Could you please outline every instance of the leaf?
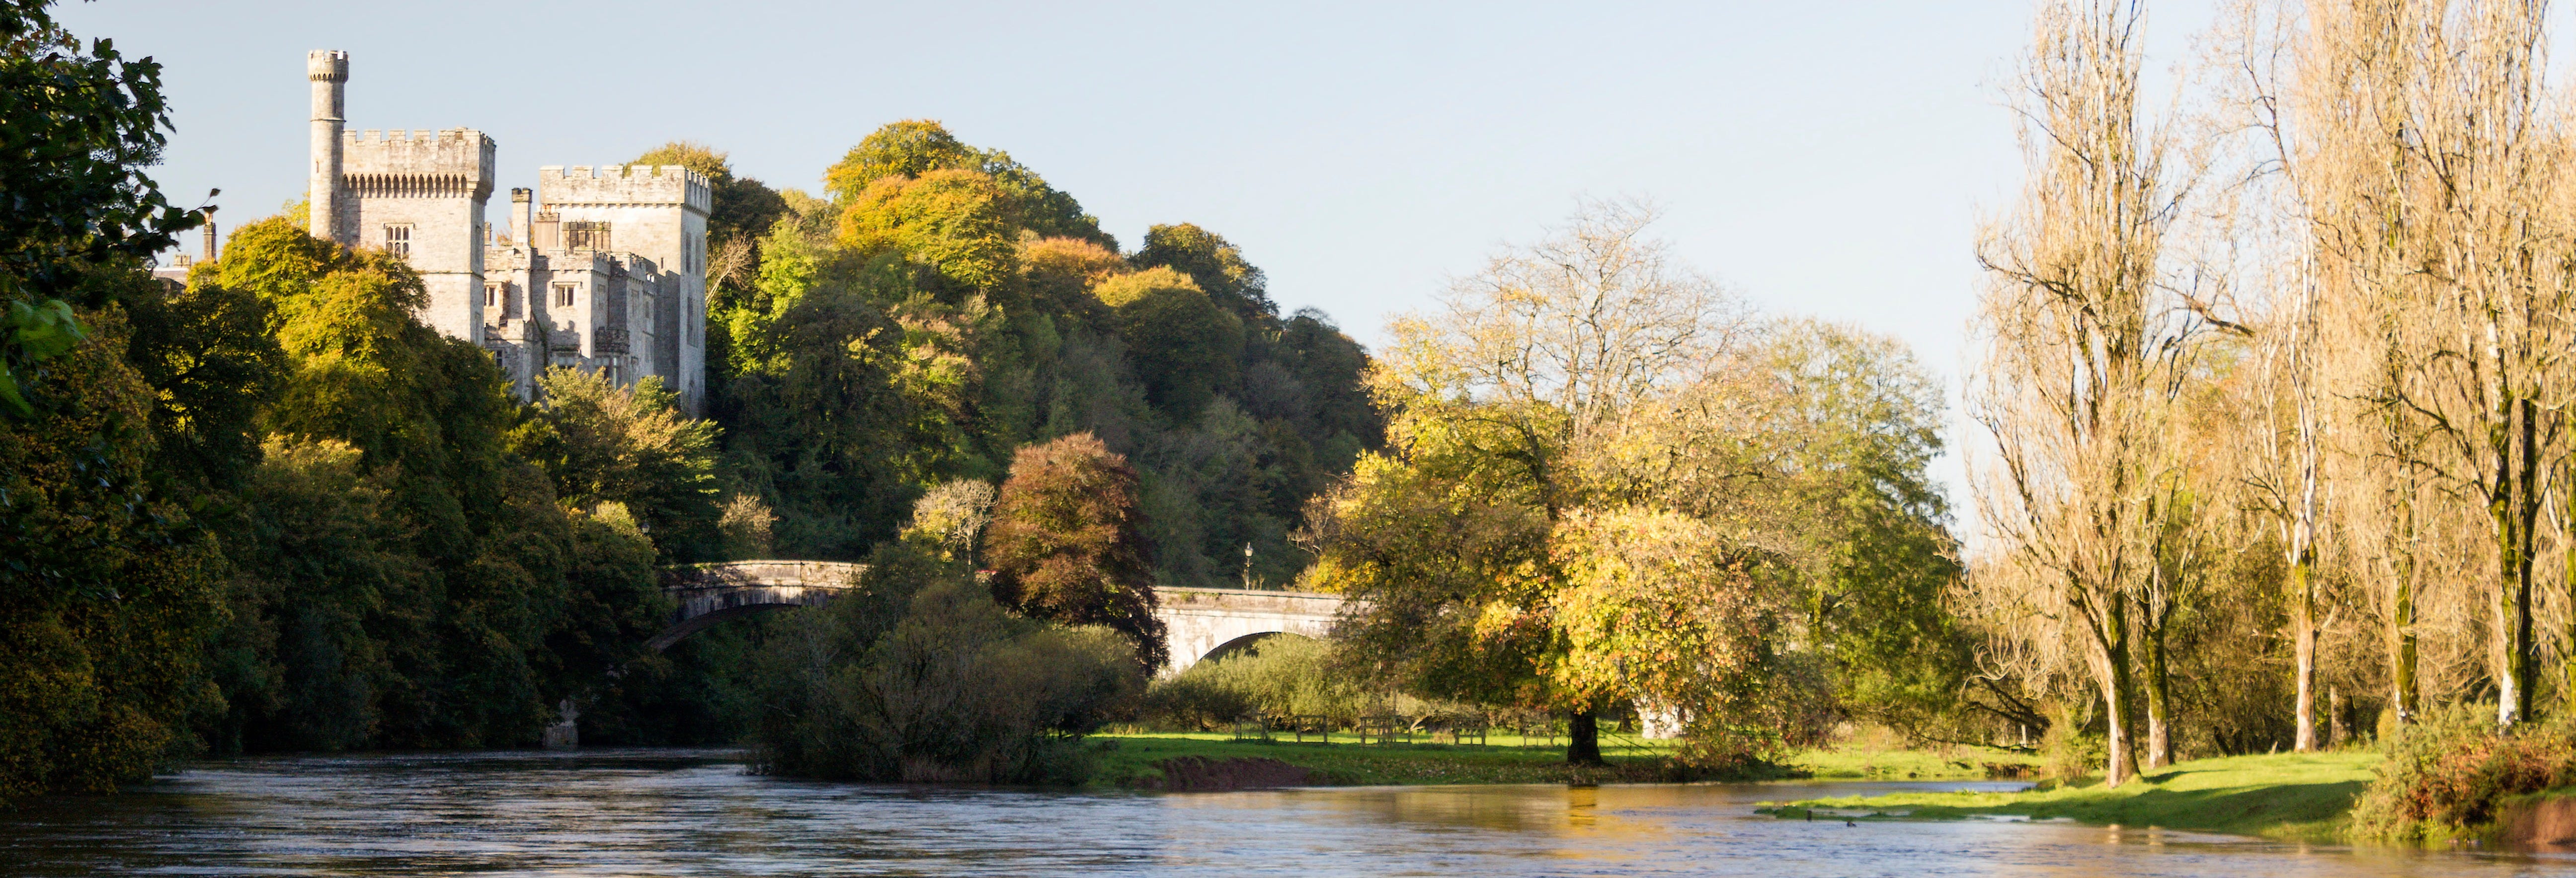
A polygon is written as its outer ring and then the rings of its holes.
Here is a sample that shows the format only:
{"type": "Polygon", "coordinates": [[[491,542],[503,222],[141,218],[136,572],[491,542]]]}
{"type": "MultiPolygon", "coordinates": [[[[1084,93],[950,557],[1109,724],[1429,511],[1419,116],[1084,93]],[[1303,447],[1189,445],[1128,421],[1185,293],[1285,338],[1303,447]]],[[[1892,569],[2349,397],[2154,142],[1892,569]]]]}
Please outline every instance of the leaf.
{"type": "Polygon", "coordinates": [[[39,361],[61,355],[76,346],[86,334],[67,303],[52,299],[34,307],[21,300],[11,302],[7,324],[14,330],[12,340],[29,359],[39,361]]]}
{"type": "Polygon", "coordinates": [[[0,406],[21,417],[32,417],[35,413],[34,409],[19,392],[15,378],[4,364],[0,364],[0,406]]]}

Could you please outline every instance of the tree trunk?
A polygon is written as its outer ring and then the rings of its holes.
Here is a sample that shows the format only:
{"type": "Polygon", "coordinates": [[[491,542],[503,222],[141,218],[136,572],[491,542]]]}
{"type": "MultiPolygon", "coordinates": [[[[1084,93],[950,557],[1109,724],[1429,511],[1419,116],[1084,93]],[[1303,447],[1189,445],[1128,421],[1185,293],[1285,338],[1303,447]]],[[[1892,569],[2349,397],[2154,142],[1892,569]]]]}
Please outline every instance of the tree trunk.
{"type": "MultiPolygon", "coordinates": [[[[2562,471],[2561,483],[2565,488],[2563,523],[2567,533],[2562,534],[2562,542],[2576,537],[2576,460],[2571,460],[2562,471]]],[[[2564,681],[2561,696],[2567,700],[2566,712],[2576,712],[2576,657],[2563,662],[2564,681]]],[[[2563,584],[2567,594],[2567,607],[2576,608],[2576,547],[2564,552],[2566,569],[2563,584]]],[[[2566,644],[2576,645],[2576,609],[2568,613],[2564,631],[2566,644]]]]}
{"type": "Polygon", "coordinates": [[[2533,619],[2531,609],[2533,527],[2538,506],[2534,471],[2536,405],[2529,399],[2508,404],[2508,414],[2519,414],[2508,423],[2508,440],[2498,444],[2497,497],[2490,504],[2499,541],[2500,580],[2496,603],[2499,699],[2498,726],[2511,728],[2530,717],[2535,666],[2532,654],[2533,619]]]}
{"type": "MultiPolygon", "coordinates": [[[[2395,581],[2392,585],[2388,629],[2392,708],[2400,728],[2416,720],[2417,689],[2417,637],[2414,631],[2416,562],[2414,541],[2417,525],[2415,514],[2416,489],[2412,465],[2401,463],[2405,475],[2401,482],[2399,555],[2396,559],[2395,581]]],[[[2571,555],[2571,563],[2576,563],[2576,555],[2571,555]]]]}
{"type": "Polygon", "coordinates": [[[2115,595],[2104,608],[2104,617],[2094,623],[2096,643],[2095,671],[2106,711],[2106,763],[2104,770],[2106,787],[2118,787],[2131,774],[2130,688],[2130,664],[2125,597],[2115,595]]]}
{"type": "Polygon", "coordinates": [[[2338,688],[2329,687],[2327,694],[2326,734],[2324,738],[2324,747],[2332,748],[2342,744],[2348,739],[2349,734],[2344,721],[2346,706],[2338,688]]]}
{"type": "Polygon", "coordinates": [[[2171,764],[2173,760],[2169,690],[2168,667],[2163,628],[2160,623],[2144,633],[2142,641],[2144,686],[2148,726],[2144,764],[2147,769],[2157,769],[2171,764]]]}
{"type": "Polygon", "coordinates": [[[2294,644],[2295,735],[2293,748],[2297,752],[2314,752],[2317,748],[2317,718],[2315,714],[2315,680],[2317,641],[2313,584],[2313,552],[2302,544],[2296,551],[2291,570],[2290,613],[2294,644]]]}
{"type": "Polygon", "coordinates": [[[1597,766],[1606,764],[1599,747],[1597,715],[1589,709],[1573,713],[1569,722],[1569,741],[1566,760],[1570,765],[1597,766]]]}

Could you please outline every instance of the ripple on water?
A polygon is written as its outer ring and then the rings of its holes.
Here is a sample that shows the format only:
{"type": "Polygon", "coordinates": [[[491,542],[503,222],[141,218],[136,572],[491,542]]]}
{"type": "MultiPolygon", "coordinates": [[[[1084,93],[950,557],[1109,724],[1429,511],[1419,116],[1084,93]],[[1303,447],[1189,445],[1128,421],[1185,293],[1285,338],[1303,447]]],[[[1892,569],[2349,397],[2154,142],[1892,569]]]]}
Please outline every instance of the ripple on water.
{"type": "Polygon", "coordinates": [[[2576,873],[2576,859],[2312,847],[2202,834],[2006,821],[1891,822],[1783,821],[1751,814],[1755,802],[1900,788],[1986,786],[1866,783],[1336,788],[1170,795],[899,787],[821,783],[749,776],[728,751],[618,750],[608,751],[263,758],[203,763],[129,796],[48,800],[0,817],[0,876],[137,874],[156,875],[1038,875],[1053,874],[1379,876],[1751,875],[2031,875],[2496,876],[2576,873]]]}

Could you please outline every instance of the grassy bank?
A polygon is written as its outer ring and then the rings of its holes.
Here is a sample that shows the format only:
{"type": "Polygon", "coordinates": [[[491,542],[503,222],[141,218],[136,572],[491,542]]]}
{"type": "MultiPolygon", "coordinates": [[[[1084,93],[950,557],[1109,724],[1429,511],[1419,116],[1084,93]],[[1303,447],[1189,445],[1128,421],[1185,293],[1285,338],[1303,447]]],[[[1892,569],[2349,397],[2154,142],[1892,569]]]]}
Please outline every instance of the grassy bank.
{"type": "Polygon", "coordinates": [[[2016,815],[2039,819],[2065,818],[2087,823],[2162,827],[2287,838],[2323,839],[2335,835],[2354,799],[2369,783],[2382,756],[2372,751],[2232,757],[2185,762],[2149,773],[2114,790],[2096,782],[2016,793],[1909,793],[1801,801],[1766,810],[1784,818],[1801,818],[1812,808],[1820,815],[1901,817],[1932,819],[1987,815],[2016,815]]]}
{"type": "MultiPolygon", "coordinates": [[[[1338,733],[1332,743],[1235,741],[1230,734],[1128,733],[1094,736],[1101,760],[1094,783],[1132,787],[1160,774],[1158,762],[1178,757],[1275,759],[1317,773],[1327,784],[1348,785],[1563,783],[1650,781],[1660,779],[1652,770],[1671,753],[1671,743],[1605,735],[1602,753],[1612,764],[1608,769],[1578,769],[1564,764],[1564,740],[1525,739],[1507,735],[1491,736],[1484,745],[1409,744],[1365,745],[1338,733]]],[[[1994,764],[2027,764],[2031,759],[2000,751],[1964,749],[1949,753],[1888,749],[1837,749],[1802,752],[1783,766],[1782,774],[1830,779],[1919,780],[1983,779],[1994,764]]]]}
{"type": "Polygon", "coordinates": [[[1609,769],[1577,769],[1565,764],[1562,738],[1550,745],[1543,740],[1526,743],[1514,736],[1492,736],[1485,745],[1414,744],[1364,745],[1345,735],[1335,734],[1333,742],[1237,741],[1225,733],[1131,733],[1094,736],[1101,760],[1093,782],[1113,786],[1134,786],[1161,773],[1156,763],[1176,757],[1275,759],[1316,773],[1324,782],[1336,785],[1395,785],[1605,782],[1623,779],[1622,766],[1641,767],[1669,755],[1669,743],[1603,738],[1602,751],[1612,764],[1609,769]]]}

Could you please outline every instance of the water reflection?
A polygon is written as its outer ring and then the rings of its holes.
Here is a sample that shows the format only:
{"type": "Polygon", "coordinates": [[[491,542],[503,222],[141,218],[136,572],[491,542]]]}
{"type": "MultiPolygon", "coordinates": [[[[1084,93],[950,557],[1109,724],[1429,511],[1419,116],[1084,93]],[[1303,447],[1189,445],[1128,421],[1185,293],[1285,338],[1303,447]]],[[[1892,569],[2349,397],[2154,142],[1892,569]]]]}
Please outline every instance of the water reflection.
{"type": "Polygon", "coordinates": [[[2146,829],[2109,829],[2045,823],[1779,821],[1749,813],[1756,801],[1941,785],[1911,783],[1565,787],[1335,788],[1216,794],[1152,795],[869,787],[748,777],[725,752],[611,751],[569,755],[536,753],[264,759],[206,763],[134,796],[49,801],[0,817],[0,876],[122,874],[197,875],[357,875],[442,873],[512,875],[1056,874],[1535,875],[2041,875],[2492,876],[2576,873],[2576,858],[2341,850],[2146,829]]]}

